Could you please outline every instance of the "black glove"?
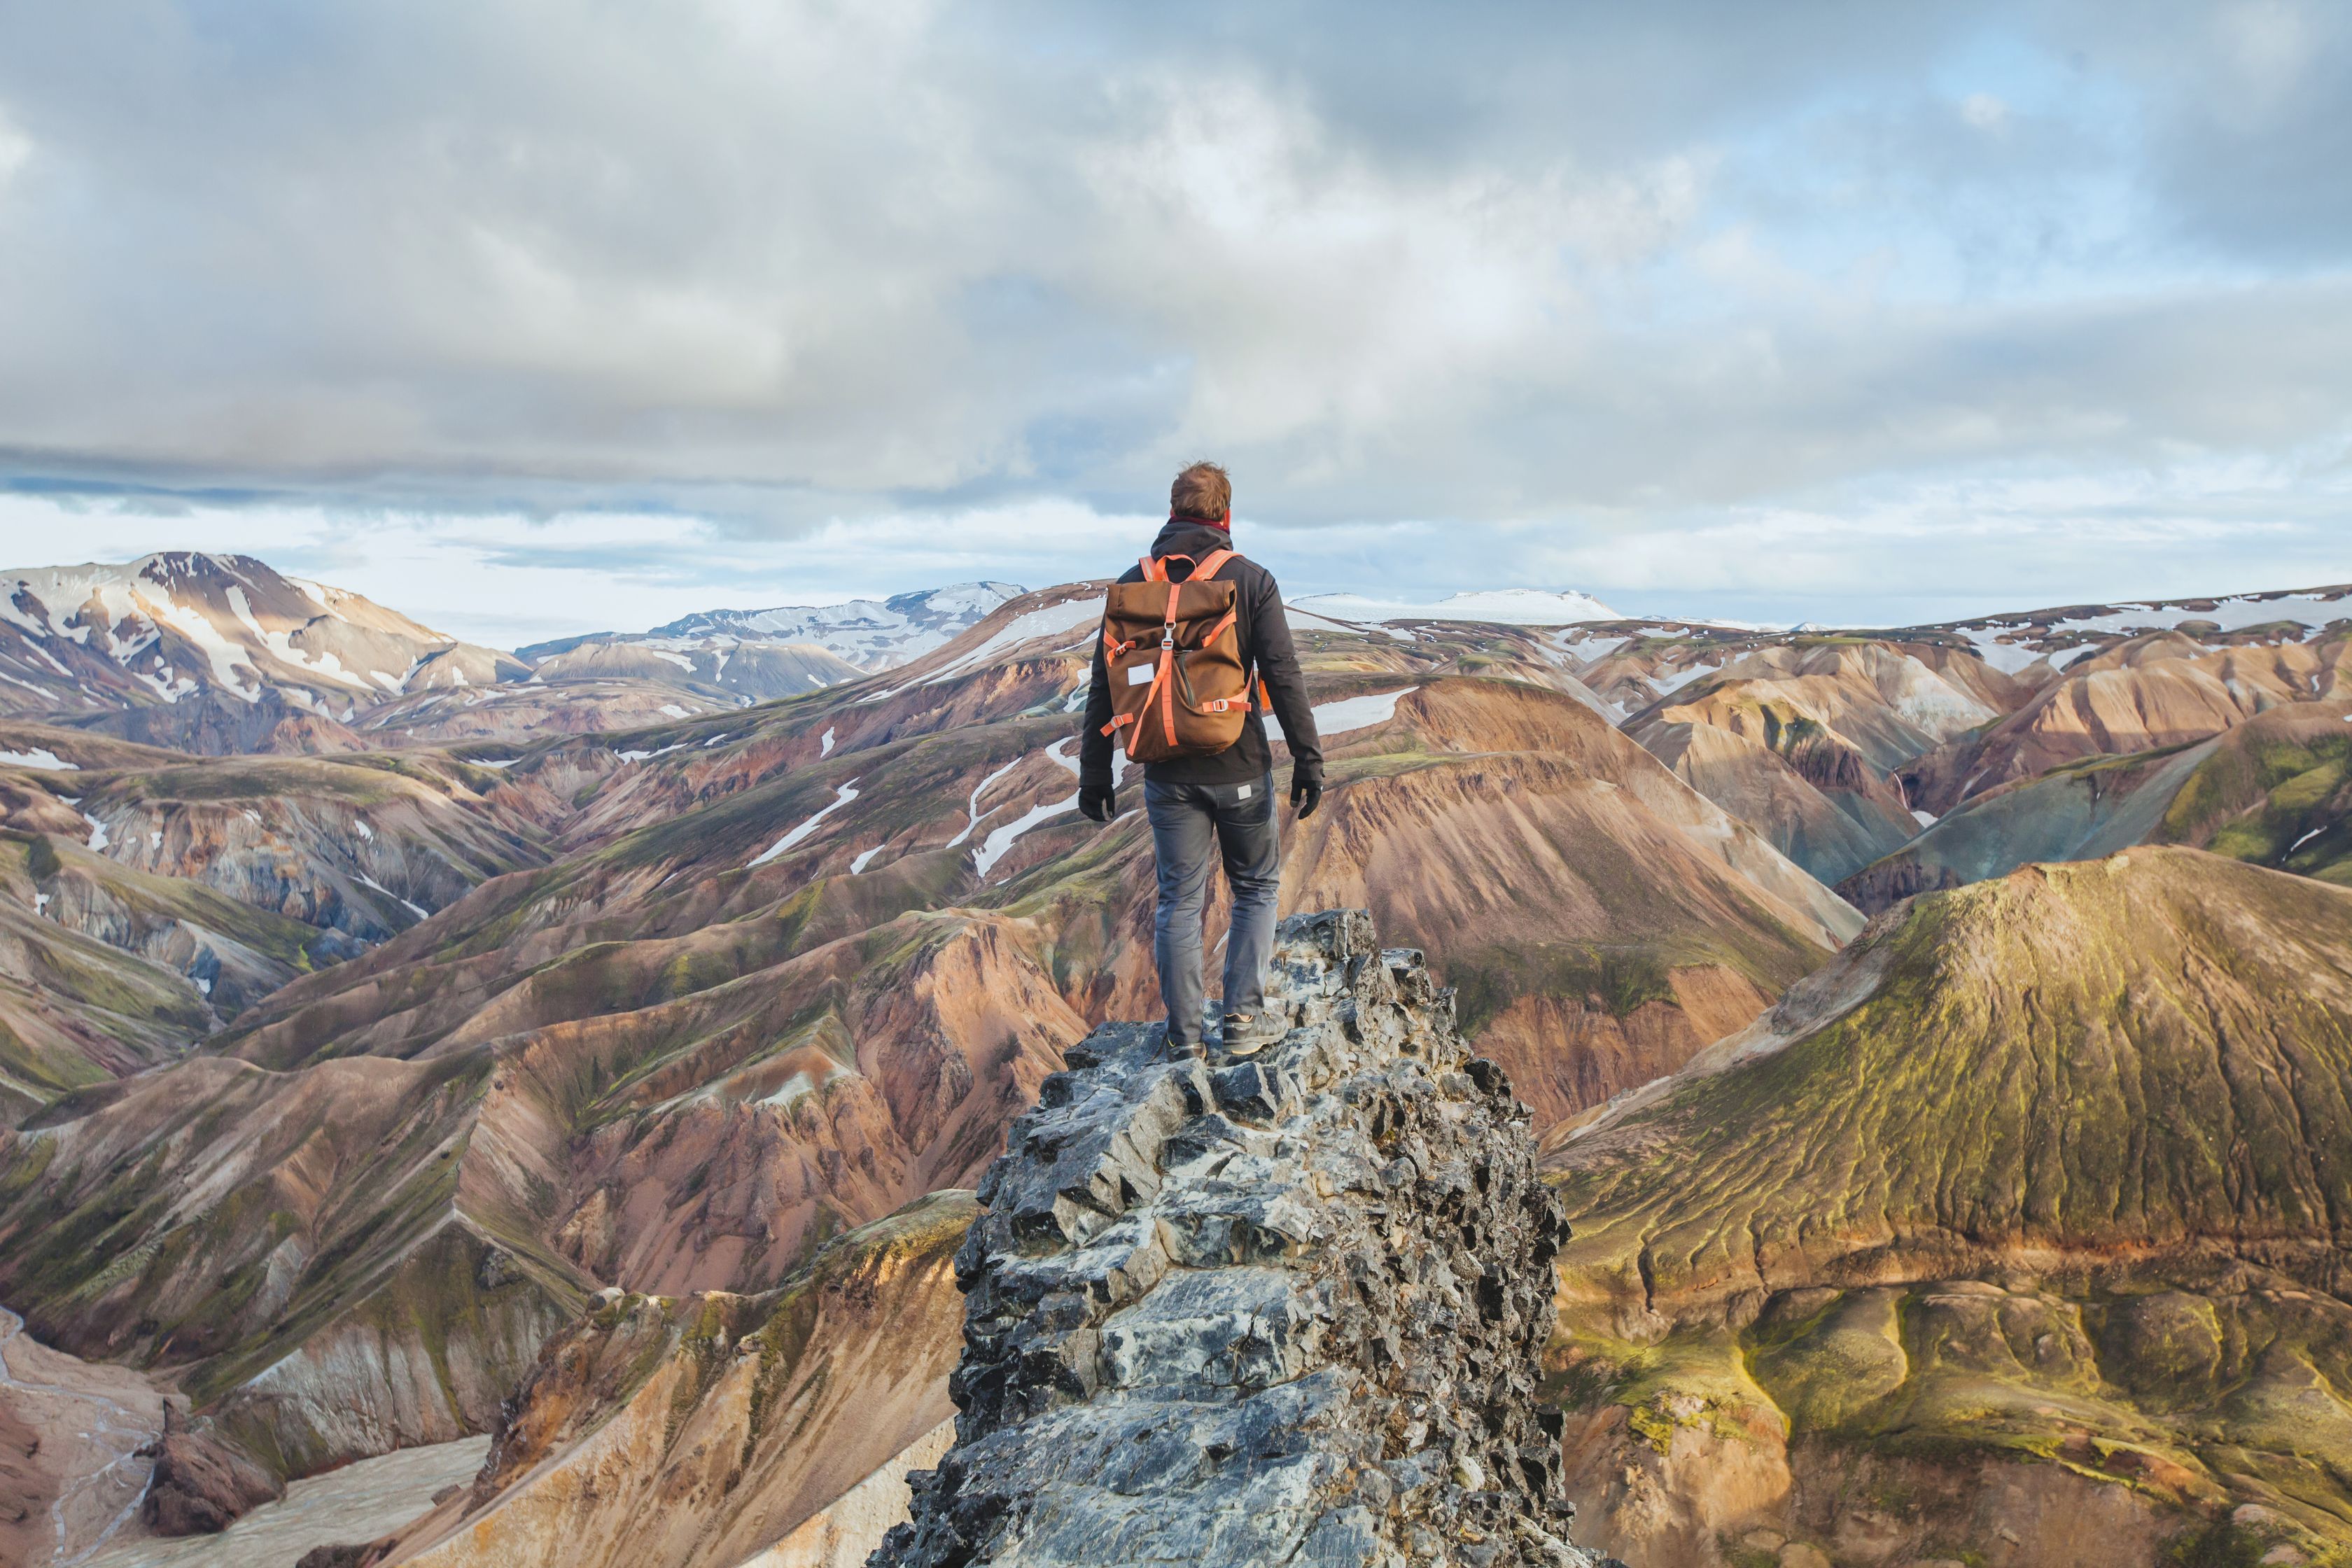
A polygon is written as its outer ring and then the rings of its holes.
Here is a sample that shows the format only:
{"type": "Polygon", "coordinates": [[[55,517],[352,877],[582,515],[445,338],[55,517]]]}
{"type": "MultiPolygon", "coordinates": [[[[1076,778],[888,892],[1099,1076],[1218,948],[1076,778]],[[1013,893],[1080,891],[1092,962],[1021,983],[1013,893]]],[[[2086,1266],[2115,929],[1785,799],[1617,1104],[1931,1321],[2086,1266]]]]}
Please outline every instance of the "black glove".
{"type": "Polygon", "coordinates": [[[1319,805],[1323,792],[1322,778],[1294,767],[1290,791],[1291,801],[1300,820],[1312,816],[1319,805]]]}
{"type": "Polygon", "coordinates": [[[1078,808],[1083,816],[1099,824],[1108,824],[1116,815],[1116,791],[1109,785],[1082,784],[1078,792],[1078,808]]]}

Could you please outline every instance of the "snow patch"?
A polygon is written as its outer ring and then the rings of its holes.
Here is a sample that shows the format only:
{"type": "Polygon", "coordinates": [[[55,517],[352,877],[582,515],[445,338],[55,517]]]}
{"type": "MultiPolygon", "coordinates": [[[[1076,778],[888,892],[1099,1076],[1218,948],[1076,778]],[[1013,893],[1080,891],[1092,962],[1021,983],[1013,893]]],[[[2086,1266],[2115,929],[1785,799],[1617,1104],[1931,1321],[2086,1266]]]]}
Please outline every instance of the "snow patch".
{"type": "Polygon", "coordinates": [[[766,850],[747,864],[745,869],[754,868],[776,858],[807,837],[828,816],[857,797],[856,781],[853,780],[838,786],[835,800],[785,834],[766,850]]]}
{"type": "Polygon", "coordinates": [[[102,851],[107,848],[110,841],[106,825],[95,816],[85,812],[81,814],[85,821],[89,823],[92,830],[87,847],[94,852],[102,851]]]}
{"type": "Polygon", "coordinates": [[[421,921],[429,919],[429,911],[395,893],[363,873],[356,873],[357,880],[365,886],[394,900],[401,904],[421,921]]]}
{"type": "Polygon", "coordinates": [[[835,743],[835,729],[829,726],[821,738],[820,758],[829,755],[835,743]]]}
{"type": "Polygon", "coordinates": [[[0,749],[0,763],[45,771],[80,771],[79,764],[62,760],[47,749],[36,747],[26,752],[0,749]]]}
{"type": "Polygon", "coordinates": [[[1318,630],[1344,636],[1363,637],[1369,634],[1364,626],[1305,609],[1297,603],[1286,605],[1286,618],[1292,630],[1318,630]]]}
{"type": "Polygon", "coordinates": [[[1315,707],[1312,715],[1318,736],[1329,736],[1351,731],[1386,721],[1392,717],[1399,699],[1418,688],[1408,687],[1390,691],[1350,698],[1315,707]]]}
{"type": "Polygon", "coordinates": [[[861,852],[854,858],[849,867],[850,874],[855,875],[862,874],[872,861],[882,850],[886,846],[878,845],[861,852]]]}
{"type": "MultiPolygon", "coordinates": [[[[1048,745],[1045,754],[1076,776],[1082,776],[1082,768],[1079,761],[1066,752],[1065,749],[1076,743],[1072,739],[1066,738],[1048,745]]],[[[1129,769],[1128,760],[1121,750],[1114,746],[1111,752],[1112,783],[1115,789],[1122,785],[1125,773],[1129,769]]]]}
{"type": "Polygon", "coordinates": [[[1652,675],[1650,683],[1657,695],[1664,696],[1700,679],[1720,673],[1723,666],[1700,663],[1680,671],[1652,675]]]}
{"type": "Polygon", "coordinates": [[[1533,626],[1554,626],[1621,620],[1626,618],[1591,595],[1518,588],[1456,593],[1438,601],[1412,603],[1379,600],[1342,594],[1307,595],[1294,603],[1310,613],[1338,620],[1378,624],[1399,621],[1449,621],[1533,626]]]}
{"type": "Polygon", "coordinates": [[[968,823],[948,844],[948,848],[962,845],[976,826],[982,816],[979,806],[980,797],[991,785],[1018,766],[1025,757],[1017,757],[989,774],[971,791],[968,799],[968,823]]]}
{"type": "Polygon", "coordinates": [[[1077,809],[1078,796],[1075,793],[1066,799],[1035,806],[1013,822],[992,830],[975,855],[974,865],[976,873],[984,883],[994,867],[1019,837],[1036,826],[1055,816],[1077,809]]]}

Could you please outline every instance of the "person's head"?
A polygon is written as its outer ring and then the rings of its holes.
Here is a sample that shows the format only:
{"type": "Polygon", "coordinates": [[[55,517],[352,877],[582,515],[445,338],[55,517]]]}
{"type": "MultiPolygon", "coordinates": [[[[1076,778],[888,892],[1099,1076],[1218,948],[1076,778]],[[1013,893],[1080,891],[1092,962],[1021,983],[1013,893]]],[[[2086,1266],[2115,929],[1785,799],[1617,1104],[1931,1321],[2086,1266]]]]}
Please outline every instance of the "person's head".
{"type": "Polygon", "coordinates": [[[1189,465],[1175,477],[1171,492],[1171,512],[1174,516],[1230,525],[1231,483],[1225,469],[1213,463],[1202,461],[1189,465]]]}

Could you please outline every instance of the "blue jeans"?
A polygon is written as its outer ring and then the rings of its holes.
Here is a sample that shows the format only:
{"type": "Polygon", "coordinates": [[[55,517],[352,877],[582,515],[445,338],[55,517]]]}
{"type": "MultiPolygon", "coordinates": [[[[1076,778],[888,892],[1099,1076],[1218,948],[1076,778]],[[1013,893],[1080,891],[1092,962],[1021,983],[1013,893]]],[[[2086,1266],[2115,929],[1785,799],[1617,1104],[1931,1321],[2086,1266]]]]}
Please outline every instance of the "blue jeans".
{"type": "Polygon", "coordinates": [[[1203,1031],[1202,920],[1213,837],[1233,896],[1224,971],[1223,1011],[1252,1014],[1263,1006],[1265,969],[1273,945],[1281,864],[1278,822],[1270,772],[1256,781],[1239,784],[1146,784],[1143,795],[1153,834],[1158,889],[1155,921],[1155,952],[1171,1046],[1188,1048],[1202,1043],[1203,1031]]]}

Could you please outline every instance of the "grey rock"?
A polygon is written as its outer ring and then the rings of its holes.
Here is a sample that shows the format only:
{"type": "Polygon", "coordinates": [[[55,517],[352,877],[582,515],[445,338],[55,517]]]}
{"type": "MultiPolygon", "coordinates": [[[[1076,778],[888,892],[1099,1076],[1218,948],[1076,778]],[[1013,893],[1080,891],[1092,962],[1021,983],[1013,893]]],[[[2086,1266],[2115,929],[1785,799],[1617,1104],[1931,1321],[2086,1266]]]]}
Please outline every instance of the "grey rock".
{"type": "Polygon", "coordinates": [[[913,1474],[913,1513],[870,1558],[869,1568],[961,1568],[969,1563],[1363,1566],[1432,1563],[1584,1568],[1600,1561],[1566,1542],[1574,1510],[1561,1491],[1559,1418],[1537,1407],[1538,1359],[1554,1324],[1550,1267],[1567,1230],[1538,1173],[1526,1112],[1494,1064],[1472,1059],[1455,1027],[1452,993],[1435,986],[1417,950],[1380,948],[1367,912],[1329,911],[1282,922],[1266,1005],[1290,1026],[1284,1039],[1240,1063],[1166,1058],[1158,1026],[1107,1025],[1069,1052],[981,1184],[984,1211],[956,1260],[967,1301],[966,1350],[953,1380],[958,1440],[935,1470],[913,1474]]]}

